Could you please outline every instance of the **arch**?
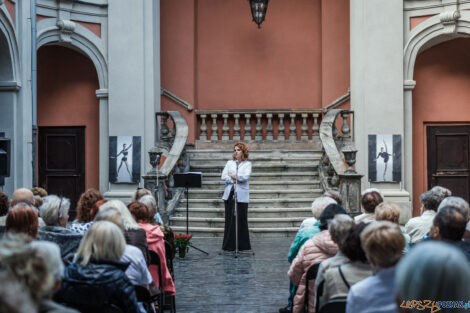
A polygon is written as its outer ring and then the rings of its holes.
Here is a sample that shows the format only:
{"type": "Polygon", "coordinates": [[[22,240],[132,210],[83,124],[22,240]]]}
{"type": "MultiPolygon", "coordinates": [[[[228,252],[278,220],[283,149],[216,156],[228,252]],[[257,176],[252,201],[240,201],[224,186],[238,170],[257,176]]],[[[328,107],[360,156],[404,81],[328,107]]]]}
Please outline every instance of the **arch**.
{"type": "Polygon", "coordinates": [[[413,79],[416,59],[421,52],[443,42],[462,37],[470,36],[470,12],[466,11],[447,11],[432,17],[420,24],[411,31],[410,38],[407,42],[404,49],[404,121],[404,157],[405,155],[404,165],[405,169],[404,174],[405,187],[410,194],[413,203],[413,120],[412,112],[413,98],[412,93],[416,83],[413,79]]]}
{"type": "Polygon", "coordinates": [[[3,44],[8,46],[9,58],[5,59],[7,56],[2,56],[2,65],[1,63],[2,69],[5,65],[7,67],[6,71],[8,71],[7,77],[2,77],[1,80],[8,80],[14,82],[18,87],[20,84],[18,80],[20,71],[19,52],[14,29],[13,25],[8,13],[6,12],[6,8],[3,6],[0,10],[0,30],[2,34],[3,32],[4,40],[2,37],[3,44]],[[3,63],[4,60],[7,63],[3,63]]]}
{"type": "Polygon", "coordinates": [[[104,57],[105,53],[102,41],[97,36],[87,29],[79,24],[75,24],[75,30],[70,35],[70,41],[64,41],[60,39],[61,33],[59,29],[55,24],[56,19],[48,19],[38,22],[37,49],[44,45],[51,44],[59,44],[78,51],[82,53],[91,59],[95,67],[98,77],[100,89],[108,89],[108,71],[106,58],[104,57]]]}
{"type": "Polygon", "coordinates": [[[426,20],[411,31],[411,36],[404,49],[404,81],[413,80],[414,67],[418,54],[424,50],[440,43],[460,37],[470,36],[470,12],[464,11],[460,11],[460,18],[455,20],[455,25],[444,24],[441,20],[441,15],[434,16],[426,20]]]}

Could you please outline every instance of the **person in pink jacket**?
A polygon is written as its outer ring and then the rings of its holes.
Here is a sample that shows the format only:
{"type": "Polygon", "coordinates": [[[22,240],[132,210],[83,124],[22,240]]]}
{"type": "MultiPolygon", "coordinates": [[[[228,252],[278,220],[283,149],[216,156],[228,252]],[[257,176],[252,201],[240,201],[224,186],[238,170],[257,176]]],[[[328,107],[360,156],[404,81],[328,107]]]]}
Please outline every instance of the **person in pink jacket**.
{"type": "MultiPolygon", "coordinates": [[[[145,230],[147,238],[148,248],[156,252],[160,258],[162,277],[162,288],[166,295],[171,296],[175,296],[175,286],[166,262],[165,252],[164,235],[159,226],[150,224],[150,214],[148,208],[143,204],[139,202],[134,202],[129,205],[129,209],[134,218],[141,228],[145,230]]],[[[153,265],[149,265],[149,270],[155,284],[158,286],[159,277],[158,268],[153,265]]]]}
{"type": "MultiPolygon", "coordinates": [[[[332,220],[336,214],[347,214],[344,208],[336,204],[329,204],[320,216],[320,226],[321,232],[305,242],[296,257],[293,261],[289,270],[288,275],[294,285],[298,286],[293,305],[293,313],[303,313],[304,311],[306,280],[306,275],[308,270],[313,264],[321,262],[326,259],[334,256],[338,251],[338,246],[332,239],[328,229],[328,222],[332,220]]],[[[315,287],[314,289],[315,282],[311,281],[309,284],[309,302],[308,312],[315,312],[314,300],[315,287]]]]}

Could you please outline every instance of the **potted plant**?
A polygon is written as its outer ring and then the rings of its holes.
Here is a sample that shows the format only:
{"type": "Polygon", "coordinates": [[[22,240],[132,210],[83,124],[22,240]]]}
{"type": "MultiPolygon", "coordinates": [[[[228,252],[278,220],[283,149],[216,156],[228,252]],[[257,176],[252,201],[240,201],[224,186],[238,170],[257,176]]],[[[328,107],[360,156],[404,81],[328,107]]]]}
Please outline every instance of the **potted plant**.
{"type": "Polygon", "coordinates": [[[180,258],[184,258],[191,244],[190,239],[191,241],[192,235],[190,234],[183,234],[179,233],[181,234],[175,234],[174,239],[175,245],[178,249],[178,253],[180,258]]]}

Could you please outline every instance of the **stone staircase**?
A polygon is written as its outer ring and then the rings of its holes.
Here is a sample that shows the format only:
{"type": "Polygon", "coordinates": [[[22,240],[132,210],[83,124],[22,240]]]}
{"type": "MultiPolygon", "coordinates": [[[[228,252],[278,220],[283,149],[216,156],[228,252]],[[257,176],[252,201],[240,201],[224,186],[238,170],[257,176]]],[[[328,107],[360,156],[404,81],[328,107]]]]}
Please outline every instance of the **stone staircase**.
{"type": "MultiPolygon", "coordinates": [[[[294,236],[302,220],[311,216],[311,202],[322,193],[319,182],[318,173],[318,165],[321,155],[321,150],[253,150],[249,152],[252,165],[252,174],[250,182],[250,201],[248,211],[248,217],[250,236],[255,237],[267,237],[294,236]]],[[[189,232],[196,237],[216,237],[223,236],[224,226],[224,203],[222,199],[224,184],[220,177],[227,160],[231,158],[232,150],[192,150],[188,151],[192,171],[199,171],[203,173],[203,183],[202,188],[193,188],[189,190],[189,232]]],[[[170,220],[174,232],[186,232],[186,197],[180,203],[174,215],[170,220]]]]}

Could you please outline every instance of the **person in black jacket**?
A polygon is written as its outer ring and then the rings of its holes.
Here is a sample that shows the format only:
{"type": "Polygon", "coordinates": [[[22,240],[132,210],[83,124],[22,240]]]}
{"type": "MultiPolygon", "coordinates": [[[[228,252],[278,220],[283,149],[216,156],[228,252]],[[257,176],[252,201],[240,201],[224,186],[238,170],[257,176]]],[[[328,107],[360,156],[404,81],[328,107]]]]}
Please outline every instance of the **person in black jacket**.
{"type": "Polygon", "coordinates": [[[128,264],[119,261],[123,253],[126,244],[121,230],[113,223],[106,221],[102,221],[93,223],[80,244],[76,257],[76,262],[68,266],[65,271],[61,288],[53,299],[60,303],[64,303],[83,312],[94,312],[113,304],[121,308],[124,312],[133,313],[140,313],[133,285],[124,273],[128,264]]]}

